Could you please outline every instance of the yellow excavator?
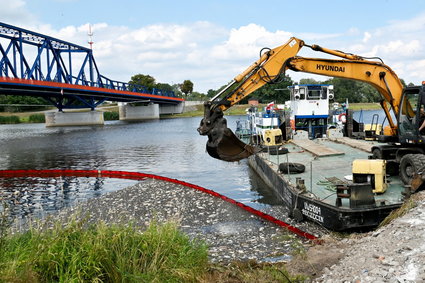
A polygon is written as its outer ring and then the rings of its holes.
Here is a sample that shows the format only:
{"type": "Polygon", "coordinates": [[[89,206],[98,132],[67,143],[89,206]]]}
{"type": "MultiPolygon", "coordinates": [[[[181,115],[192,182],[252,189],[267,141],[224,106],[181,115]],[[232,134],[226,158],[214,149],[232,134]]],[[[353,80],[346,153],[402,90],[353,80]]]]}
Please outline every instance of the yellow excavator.
{"type": "Polygon", "coordinates": [[[204,116],[198,129],[199,134],[208,136],[207,151],[211,157],[226,161],[238,161],[255,153],[257,149],[240,141],[227,126],[223,112],[256,90],[268,83],[273,83],[281,80],[285,75],[286,70],[357,80],[370,84],[382,95],[381,105],[385,113],[388,124],[378,139],[385,143],[372,149],[372,158],[390,160],[399,165],[400,175],[404,183],[409,183],[421,170],[425,170],[425,137],[419,131],[420,125],[425,118],[425,109],[423,115],[420,110],[425,108],[425,82],[420,86],[416,86],[404,88],[400,80],[393,70],[376,57],[368,58],[336,50],[329,49],[316,45],[307,45],[303,40],[293,37],[284,44],[273,49],[263,48],[260,54],[260,58],[235,78],[221,91],[214,97],[204,104],[204,116]],[[298,52],[304,47],[308,47],[315,51],[340,57],[337,59],[308,58],[297,56],[298,52]]]}

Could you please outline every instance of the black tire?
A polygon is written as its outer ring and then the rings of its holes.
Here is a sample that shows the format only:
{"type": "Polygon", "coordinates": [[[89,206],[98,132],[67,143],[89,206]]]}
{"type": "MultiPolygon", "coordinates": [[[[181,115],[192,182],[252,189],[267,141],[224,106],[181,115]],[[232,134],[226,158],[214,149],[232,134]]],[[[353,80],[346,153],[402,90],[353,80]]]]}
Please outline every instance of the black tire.
{"type": "Polygon", "coordinates": [[[305,165],[298,163],[282,163],[280,164],[279,165],[279,170],[284,174],[288,174],[288,172],[291,174],[303,173],[305,170],[305,165]]]}
{"type": "Polygon", "coordinates": [[[425,164],[425,155],[423,154],[406,154],[401,158],[399,170],[400,177],[404,184],[409,185],[415,173],[417,173],[424,168],[425,164]]]}
{"type": "Polygon", "coordinates": [[[372,159],[382,159],[383,155],[382,156],[382,152],[380,148],[375,148],[374,150],[373,148],[372,155],[372,159]]]}
{"type": "Polygon", "coordinates": [[[279,155],[288,153],[288,149],[283,147],[283,148],[274,147],[270,147],[269,150],[269,154],[272,155],[279,155]]]}

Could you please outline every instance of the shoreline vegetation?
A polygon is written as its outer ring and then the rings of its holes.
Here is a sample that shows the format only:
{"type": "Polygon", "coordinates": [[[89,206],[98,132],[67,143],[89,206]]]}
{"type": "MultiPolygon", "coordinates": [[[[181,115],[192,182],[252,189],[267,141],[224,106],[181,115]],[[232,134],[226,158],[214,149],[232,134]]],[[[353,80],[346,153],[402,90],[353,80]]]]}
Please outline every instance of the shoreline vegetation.
{"type": "MultiPolygon", "coordinates": [[[[44,112],[29,112],[0,112],[0,124],[8,124],[31,123],[45,123],[44,112]]],[[[190,111],[179,114],[162,115],[161,118],[172,118],[195,117],[202,117],[204,113],[203,112],[203,105],[199,105],[194,107],[190,111]]],[[[106,107],[100,107],[99,110],[104,112],[104,117],[105,121],[115,120],[119,120],[118,107],[116,106],[110,106],[106,107]]],[[[378,103],[352,103],[349,108],[356,111],[361,110],[378,110],[382,107],[378,103]]],[[[246,104],[241,105],[235,105],[227,110],[226,109],[225,115],[246,115],[246,109],[250,106],[246,104]]],[[[260,107],[266,106],[265,104],[261,104],[260,107]]]]}
{"type": "Polygon", "coordinates": [[[179,230],[177,223],[169,222],[162,224],[151,222],[145,231],[139,231],[134,225],[108,225],[102,222],[90,225],[82,221],[74,220],[64,226],[58,222],[52,229],[32,228],[28,232],[13,234],[8,233],[9,226],[3,221],[0,226],[0,282],[7,282],[191,282],[304,282],[308,277],[304,275],[289,274],[284,263],[259,263],[255,261],[235,262],[225,265],[209,262],[207,245],[202,240],[190,240],[188,236],[179,230]]]}

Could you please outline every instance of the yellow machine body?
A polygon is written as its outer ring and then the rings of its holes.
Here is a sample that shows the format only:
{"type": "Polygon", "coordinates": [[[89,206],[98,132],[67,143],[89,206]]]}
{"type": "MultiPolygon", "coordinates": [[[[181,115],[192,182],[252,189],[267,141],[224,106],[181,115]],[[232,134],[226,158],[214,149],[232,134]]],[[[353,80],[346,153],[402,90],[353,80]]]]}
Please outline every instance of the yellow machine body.
{"type": "Polygon", "coordinates": [[[373,176],[372,186],[374,193],[383,193],[387,190],[388,185],[386,181],[386,161],[379,159],[358,159],[353,161],[352,168],[353,177],[353,181],[357,180],[361,177],[369,176],[373,176]]]}
{"type": "Polygon", "coordinates": [[[284,144],[283,143],[282,131],[279,129],[268,129],[264,131],[263,136],[264,141],[264,145],[269,146],[280,145],[284,144]]]}

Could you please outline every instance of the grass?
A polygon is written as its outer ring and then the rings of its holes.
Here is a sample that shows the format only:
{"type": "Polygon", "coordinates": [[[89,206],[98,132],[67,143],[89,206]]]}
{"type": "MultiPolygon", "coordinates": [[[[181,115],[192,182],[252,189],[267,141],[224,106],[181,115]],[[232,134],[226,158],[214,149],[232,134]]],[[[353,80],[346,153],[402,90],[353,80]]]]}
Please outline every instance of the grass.
{"type": "Polygon", "coordinates": [[[22,234],[7,236],[0,248],[0,282],[119,282],[193,282],[207,270],[207,249],[204,243],[191,241],[187,236],[179,232],[175,224],[169,223],[162,225],[151,223],[145,232],[140,232],[132,226],[109,226],[102,224],[85,227],[83,222],[73,221],[65,227],[57,225],[50,231],[39,231],[34,229],[22,234]]]}
{"type": "Polygon", "coordinates": [[[45,123],[45,115],[43,114],[33,114],[29,116],[28,121],[28,122],[33,123],[45,123]]]}
{"type": "Polygon", "coordinates": [[[14,124],[21,123],[20,118],[18,116],[12,115],[14,116],[0,116],[0,124],[14,124]]]}
{"type": "Polygon", "coordinates": [[[404,215],[408,212],[413,208],[417,206],[417,201],[413,198],[415,197],[410,197],[409,199],[405,200],[401,207],[397,209],[392,211],[380,224],[379,227],[385,226],[386,225],[390,223],[395,219],[399,218],[404,215]]]}
{"type": "Polygon", "coordinates": [[[301,275],[290,275],[286,270],[284,263],[258,263],[256,261],[236,262],[224,265],[208,263],[207,247],[203,242],[190,240],[188,236],[179,231],[176,222],[171,222],[159,225],[155,222],[151,223],[145,231],[141,232],[131,225],[114,225],[108,226],[103,223],[89,225],[83,221],[72,221],[67,225],[56,224],[52,229],[37,229],[33,228],[26,232],[14,235],[10,234],[10,222],[7,216],[7,210],[4,205],[0,212],[0,282],[162,282],[304,282],[308,277],[301,275]]]}

